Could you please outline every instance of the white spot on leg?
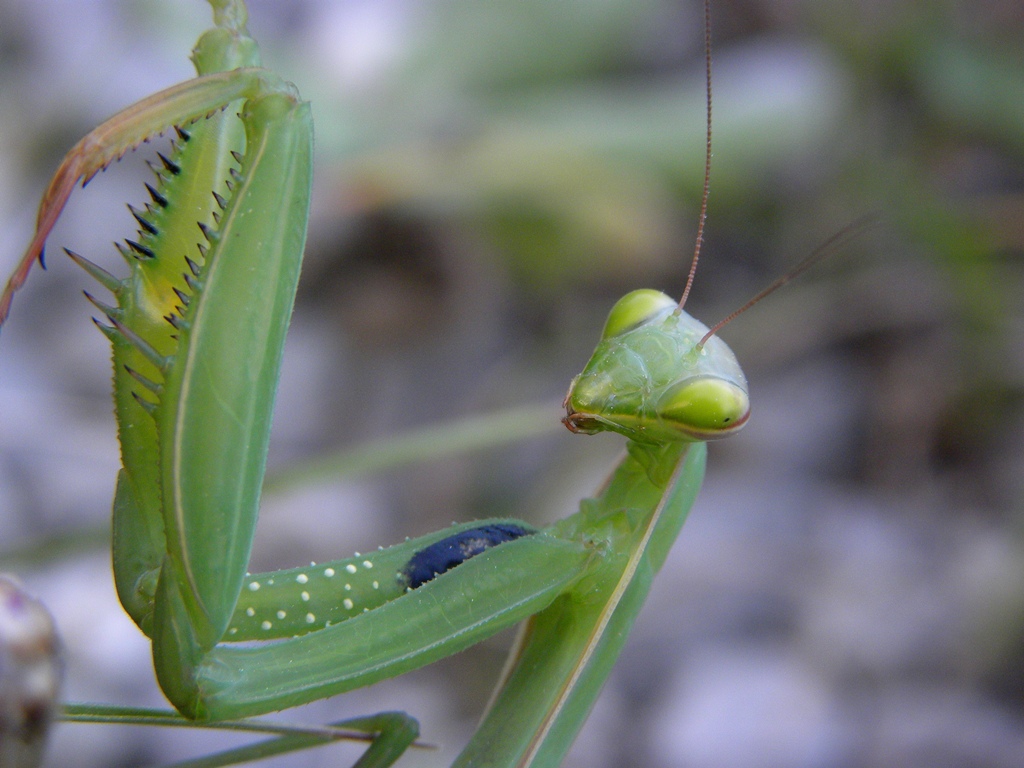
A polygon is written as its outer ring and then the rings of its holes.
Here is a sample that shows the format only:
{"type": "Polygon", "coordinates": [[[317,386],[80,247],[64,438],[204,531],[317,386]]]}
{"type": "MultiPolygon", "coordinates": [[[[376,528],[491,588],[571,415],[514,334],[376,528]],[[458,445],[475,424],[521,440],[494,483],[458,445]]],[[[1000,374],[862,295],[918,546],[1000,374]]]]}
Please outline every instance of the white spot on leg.
{"type": "Polygon", "coordinates": [[[351,564],[346,565],[345,568],[348,573],[353,574],[357,572],[357,567],[353,564],[349,563],[351,564]]]}
{"type": "Polygon", "coordinates": [[[266,620],[261,623],[261,628],[264,630],[268,630],[272,628],[272,623],[266,620]]]}
{"type": "Polygon", "coordinates": [[[306,617],[306,623],[311,624],[315,622],[315,615],[311,613],[307,613],[305,619],[306,617]]]}
{"type": "Polygon", "coordinates": [[[308,602],[310,599],[310,595],[307,591],[303,591],[300,596],[303,601],[308,602]]]}
{"type": "Polygon", "coordinates": [[[346,610],[353,610],[354,604],[352,600],[348,598],[343,599],[343,604],[346,610]]]}
{"type": "Polygon", "coordinates": [[[335,574],[335,570],[329,567],[324,570],[324,575],[328,578],[332,578],[335,574]]]}
{"type": "Polygon", "coordinates": [[[305,573],[301,573],[296,576],[296,582],[301,583],[299,584],[304,584],[308,582],[308,577],[305,573]]]}
{"type": "Polygon", "coordinates": [[[260,586],[259,582],[255,581],[252,581],[248,586],[249,590],[254,592],[259,590],[260,586]]]}
{"type": "Polygon", "coordinates": [[[282,620],[286,618],[287,613],[283,610],[279,610],[276,612],[277,618],[282,620]]]}
{"type": "Polygon", "coordinates": [[[362,564],[366,569],[370,569],[374,566],[372,562],[368,560],[364,560],[362,564]]]}
{"type": "Polygon", "coordinates": [[[254,617],[255,613],[255,612],[254,608],[250,607],[246,609],[246,615],[250,617],[254,617]]]}

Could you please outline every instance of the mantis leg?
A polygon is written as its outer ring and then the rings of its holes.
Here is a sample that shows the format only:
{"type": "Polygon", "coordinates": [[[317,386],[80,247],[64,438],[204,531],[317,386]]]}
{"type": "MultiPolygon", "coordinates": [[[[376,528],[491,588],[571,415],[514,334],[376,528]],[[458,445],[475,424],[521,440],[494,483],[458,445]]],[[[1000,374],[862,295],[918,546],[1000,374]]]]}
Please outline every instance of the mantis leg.
{"type": "MultiPolygon", "coordinates": [[[[332,728],[346,731],[346,738],[359,738],[363,733],[370,744],[351,768],[386,768],[391,765],[413,744],[419,733],[419,727],[414,719],[401,712],[382,712],[372,715],[349,719],[330,724],[332,728]]],[[[280,736],[260,742],[206,756],[201,765],[221,766],[245,763],[327,744],[334,740],[318,735],[305,735],[298,734],[280,736]]]]}

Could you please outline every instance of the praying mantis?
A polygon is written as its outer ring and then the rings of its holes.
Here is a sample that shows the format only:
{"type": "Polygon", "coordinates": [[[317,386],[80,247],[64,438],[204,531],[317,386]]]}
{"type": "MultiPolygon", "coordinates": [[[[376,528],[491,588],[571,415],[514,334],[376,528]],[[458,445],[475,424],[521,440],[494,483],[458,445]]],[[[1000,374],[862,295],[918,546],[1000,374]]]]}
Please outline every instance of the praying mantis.
{"type": "MultiPolygon", "coordinates": [[[[1,323],[73,189],[150,136],[172,130],[178,138],[144,211],[134,211],[141,231],[121,249],[130,273],[122,280],[74,252],[68,254],[116,300],[88,296],[102,316],[97,324],[113,345],[115,405],[123,460],[113,508],[113,574],[121,604],[151,642],[157,680],[178,713],[197,721],[233,720],[275,711],[378,682],[453,654],[515,623],[527,622],[490,709],[455,765],[558,766],[588,713],[689,510],[703,477],[706,441],[735,433],[750,415],[746,378],[729,347],[667,295],[648,289],[631,292],[613,307],[593,356],[566,395],[566,426],[575,433],[618,432],[628,439],[626,455],[594,498],[581,502],[579,513],[538,531],[512,519],[465,523],[373,553],[283,571],[247,574],[266,459],[271,413],[305,240],[311,189],[312,120],[295,88],[263,68],[241,2],[212,1],[215,25],[195,46],[197,78],[157,93],[109,119],[72,148],[43,198],[35,237],[0,299],[1,323]],[[433,556],[495,527],[517,533],[458,551],[443,568],[433,556]],[[411,563],[426,565],[428,575],[413,582],[408,575],[411,563]]],[[[389,766],[418,735],[411,718],[382,713],[347,725],[376,735],[360,766],[389,766]]]]}

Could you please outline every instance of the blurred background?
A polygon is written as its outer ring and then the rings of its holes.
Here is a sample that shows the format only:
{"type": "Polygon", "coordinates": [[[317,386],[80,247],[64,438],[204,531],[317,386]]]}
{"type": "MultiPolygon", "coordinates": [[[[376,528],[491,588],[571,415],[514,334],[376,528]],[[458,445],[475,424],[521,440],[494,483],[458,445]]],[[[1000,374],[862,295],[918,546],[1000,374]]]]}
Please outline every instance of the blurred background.
{"type": "MultiPolygon", "coordinates": [[[[1023,766],[1024,743],[1024,12],[1018,2],[731,1],[714,3],[714,158],[704,254],[687,310],[713,324],[820,243],[863,214],[880,213],[879,224],[723,331],[750,378],[753,413],[745,432],[710,449],[708,479],[623,656],[566,764],[596,768],[627,766],[1023,766]]],[[[614,299],[639,286],[681,293],[693,246],[702,177],[704,128],[701,4],[663,0],[328,0],[288,3],[253,0],[249,22],[267,61],[313,103],[317,144],[314,212],[275,420],[272,472],[414,428],[532,403],[551,424],[533,439],[354,479],[323,477],[267,492],[252,570],[337,558],[473,517],[513,515],[539,524],[569,514],[610,468],[623,444],[618,436],[574,437],[558,424],[558,402],[588,357],[614,299]]],[[[144,203],[145,147],[76,193],[50,241],[48,267],[19,294],[0,340],[0,569],[15,572],[52,609],[66,642],[67,700],[162,706],[145,641],[115,601],[109,567],[109,508],[119,461],[109,397],[109,350],[80,291],[95,286],[60,253],[66,245],[113,270],[122,267],[110,242],[135,233],[125,202],[144,203]]],[[[119,108],[193,74],[186,55],[211,16],[201,2],[0,2],[0,273],[12,270],[31,234],[37,202],[60,157],[78,138],[119,108]]],[[[474,727],[510,639],[502,636],[427,670],[283,715],[287,720],[321,722],[390,708],[410,711],[439,751],[406,755],[401,765],[447,765],[474,727]]],[[[48,765],[133,766],[172,761],[240,741],[215,734],[75,725],[56,728],[48,765]]],[[[332,746],[265,765],[345,765],[356,751],[332,746]]]]}

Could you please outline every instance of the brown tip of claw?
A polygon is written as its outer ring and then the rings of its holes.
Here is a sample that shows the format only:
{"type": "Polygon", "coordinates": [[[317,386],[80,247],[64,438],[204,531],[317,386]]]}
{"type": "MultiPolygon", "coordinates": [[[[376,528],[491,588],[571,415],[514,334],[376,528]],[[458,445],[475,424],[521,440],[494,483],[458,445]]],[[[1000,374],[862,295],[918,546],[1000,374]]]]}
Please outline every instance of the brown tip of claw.
{"type": "Polygon", "coordinates": [[[22,287],[26,281],[34,261],[38,260],[42,268],[45,269],[44,252],[43,244],[46,237],[41,238],[38,232],[32,243],[6,284],[0,297],[0,327],[4,323],[9,315],[14,293],[22,287]]]}
{"type": "Polygon", "coordinates": [[[5,289],[4,295],[0,299],[0,327],[6,319],[9,313],[10,303],[10,296],[5,289]]]}
{"type": "Polygon", "coordinates": [[[37,228],[32,240],[15,270],[9,279],[0,297],[0,326],[8,318],[14,293],[23,286],[34,263],[37,259],[45,269],[44,248],[47,237],[55,225],[71,193],[78,181],[83,175],[83,160],[73,150],[61,165],[43,196],[37,217],[37,228]]]}

